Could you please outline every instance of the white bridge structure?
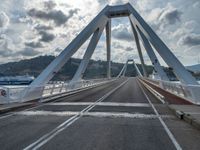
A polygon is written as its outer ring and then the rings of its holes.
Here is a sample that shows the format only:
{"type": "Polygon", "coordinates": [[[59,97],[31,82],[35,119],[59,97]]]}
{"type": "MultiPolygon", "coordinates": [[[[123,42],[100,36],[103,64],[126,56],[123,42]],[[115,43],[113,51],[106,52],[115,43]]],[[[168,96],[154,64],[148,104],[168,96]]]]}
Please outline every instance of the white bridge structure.
{"type": "Polygon", "coordinates": [[[132,61],[137,71],[138,77],[142,82],[149,83],[159,87],[160,88],[185,99],[194,104],[200,104],[200,86],[196,80],[185,68],[172,52],[152,29],[132,6],[131,4],[127,3],[127,4],[115,6],[111,6],[107,5],[74,39],[41,73],[28,87],[22,87],[3,89],[5,93],[0,98],[1,103],[14,102],[21,102],[33,100],[38,100],[42,101],[44,98],[49,97],[48,98],[57,96],[58,97],[74,91],[81,90],[85,88],[89,88],[93,86],[96,86],[110,82],[124,76],[125,74],[128,62],[132,61]],[[132,31],[134,36],[139,57],[141,62],[143,75],[139,70],[133,60],[128,60],[119,75],[115,78],[111,78],[111,19],[117,17],[128,17],[131,25],[132,31]],[[88,65],[90,59],[94,51],[104,29],[106,30],[107,58],[107,78],[103,79],[89,80],[83,80],[82,78],[85,71],[88,65]],[[81,62],[74,76],[70,82],[66,83],[65,82],[59,83],[50,84],[49,82],[54,76],[72,56],[86,41],[91,36],[92,36],[89,43],[81,62]],[[155,70],[158,74],[161,80],[153,80],[148,78],[142,53],[141,49],[140,40],[143,45],[150,59],[155,70]],[[169,81],[169,79],[155,54],[155,49],[169,67],[171,67],[173,71],[180,83],[176,83],[169,81]]]}

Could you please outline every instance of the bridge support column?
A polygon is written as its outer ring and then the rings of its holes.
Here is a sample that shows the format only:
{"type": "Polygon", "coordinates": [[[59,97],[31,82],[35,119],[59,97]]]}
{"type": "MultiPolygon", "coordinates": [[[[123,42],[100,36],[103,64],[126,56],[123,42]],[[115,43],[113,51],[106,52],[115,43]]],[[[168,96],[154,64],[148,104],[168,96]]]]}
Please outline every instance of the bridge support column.
{"type": "Polygon", "coordinates": [[[139,34],[140,36],[145,49],[146,49],[148,56],[149,56],[152,63],[155,69],[158,73],[161,79],[164,80],[169,81],[169,78],[168,77],[164,71],[161,65],[160,64],[160,63],[153,50],[149,42],[140,30],[138,29],[139,34]]]}
{"type": "Polygon", "coordinates": [[[117,77],[119,77],[117,78],[121,77],[126,65],[125,63],[124,65],[117,77]]]}
{"type": "Polygon", "coordinates": [[[83,31],[79,33],[73,41],[57,56],[43,71],[31,84],[30,87],[43,85],[47,83],[61,68],[69,59],[80,47],[90,36],[93,33],[101,26],[107,23],[108,19],[108,18],[105,14],[109,7],[105,7],[100,13],[100,14],[95,17],[84,29],[83,31]]]}
{"type": "MultiPolygon", "coordinates": [[[[105,25],[107,22],[109,18],[105,15],[105,12],[107,12],[109,8],[109,6],[106,6],[88,25],[81,31],[67,47],[50,63],[42,72],[29,86],[28,90],[25,91],[23,97],[26,97],[32,95],[32,93],[33,93],[38,90],[38,88],[43,86],[51,80],[54,76],[63,66],[70,58],[81,46],[91,35],[93,33],[100,27],[105,25]]],[[[36,95],[41,95],[41,94],[43,91],[42,90],[37,92],[38,94],[36,95]]]]}
{"type": "Polygon", "coordinates": [[[107,53],[107,78],[110,78],[111,76],[111,20],[110,18],[106,25],[106,39],[107,53]]]}
{"type": "Polygon", "coordinates": [[[142,75],[136,64],[134,60],[133,59],[133,64],[136,69],[136,71],[138,75],[138,76],[142,77],[142,75]]]}
{"type": "Polygon", "coordinates": [[[128,59],[127,61],[124,68],[122,76],[124,77],[125,76],[128,64],[128,59]]]}
{"type": "Polygon", "coordinates": [[[100,38],[104,28],[104,26],[103,26],[99,28],[94,32],[94,33],[87,48],[87,50],[86,50],[82,60],[74,76],[70,82],[71,83],[81,80],[86,69],[88,65],[90,59],[93,53],[100,38]]]}
{"type": "Polygon", "coordinates": [[[185,84],[189,84],[198,85],[198,83],[195,79],[185,68],[173,54],[169,49],[164,43],[156,34],[151,28],[143,19],[137,12],[129,3],[127,6],[128,10],[129,8],[130,13],[129,17],[134,25],[135,26],[139,29],[152,44],[159,54],[168,65],[169,67],[173,68],[173,70],[175,74],[180,81],[185,84]]]}
{"type": "Polygon", "coordinates": [[[129,19],[131,26],[134,36],[137,48],[140,60],[142,67],[144,77],[147,77],[147,73],[145,67],[144,59],[143,58],[143,54],[142,53],[140,44],[137,32],[135,29],[133,24],[130,19],[129,19]]]}

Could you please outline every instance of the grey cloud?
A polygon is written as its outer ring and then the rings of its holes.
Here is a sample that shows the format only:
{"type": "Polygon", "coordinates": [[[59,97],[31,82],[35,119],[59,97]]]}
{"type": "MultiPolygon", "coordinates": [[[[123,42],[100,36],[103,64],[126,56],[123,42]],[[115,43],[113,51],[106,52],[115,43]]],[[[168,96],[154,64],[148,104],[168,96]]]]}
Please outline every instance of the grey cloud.
{"type": "Polygon", "coordinates": [[[63,24],[69,20],[74,14],[77,14],[78,10],[79,9],[76,9],[70,10],[68,15],[65,15],[62,11],[58,10],[54,10],[47,12],[35,9],[34,7],[33,9],[31,9],[28,11],[28,15],[32,17],[33,17],[45,20],[50,20],[54,21],[54,23],[58,26],[62,25],[63,24]]]}
{"type": "Polygon", "coordinates": [[[0,12],[0,28],[7,27],[9,23],[9,18],[6,14],[5,12],[0,12]]]}
{"type": "Polygon", "coordinates": [[[113,45],[114,48],[117,49],[124,49],[124,48],[120,43],[116,42],[114,42],[113,45]]]}
{"type": "Polygon", "coordinates": [[[179,45],[183,45],[192,46],[200,45],[200,34],[188,34],[190,35],[186,35],[181,38],[178,42],[179,45]]]}
{"type": "Polygon", "coordinates": [[[41,36],[40,41],[46,42],[50,42],[50,41],[54,40],[55,36],[54,34],[49,33],[45,31],[39,31],[39,33],[41,36]]]}
{"type": "Polygon", "coordinates": [[[180,22],[181,18],[182,12],[175,8],[168,8],[163,11],[162,12],[160,15],[159,19],[161,23],[170,25],[172,24],[176,24],[174,23],[180,22]]]}
{"type": "Polygon", "coordinates": [[[55,50],[55,52],[61,52],[63,49],[59,47],[58,46],[55,50]]]}
{"type": "Polygon", "coordinates": [[[44,30],[52,30],[53,28],[54,27],[38,24],[40,25],[35,26],[34,28],[39,31],[44,30]]]}
{"type": "Polygon", "coordinates": [[[118,26],[113,28],[112,32],[112,36],[115,38],[120,40],[131,41],[133,40],[133,35],[132,37],[128,30],[128,28],[124,25],[121,24],[119,25],[118,26]]]}
{"type": "Polygon", "coordinates": [[[39,48],[43,47],[42,43],[38,42],[26,42],[25,45],[29,47],[35,48],[39,48]]]}
{"type": "Polygon", "coordinates": [[[113,46],[115,49],[119,49],[127,51],[132,51],[133,49],[133,48],[129,46],[127,47],[126,47],[123,45],[119,43],[115,42],[114,41],[113,46]]]}
{"type": "Polygon", "coordinates": [[[34,49],[29,47],[25,47],[22,51],[16,52],[19,54],[25,56],[35,56],[39,54],[41,52],[34,50],[34,49]]]}
{"type": "Polygon", "coordinates": [[[48,10],[51,10],[56,7],[56,3],[51,0],[47,1],[46,1],[43,3],[45,8],[48,10]]]}
{"type": "Polygon", "coordinates": [[[134,49],[131,47],[126,47],[125,50],[128,51],[132,51],[134,49]]]}
{"type": "Polygon", "coordinates": [[[13,52],[8,46],[8,44],[6,40],[4,39],[0,44],[0,56],[3,57],[8,57],[13,56],[13,52]]]}

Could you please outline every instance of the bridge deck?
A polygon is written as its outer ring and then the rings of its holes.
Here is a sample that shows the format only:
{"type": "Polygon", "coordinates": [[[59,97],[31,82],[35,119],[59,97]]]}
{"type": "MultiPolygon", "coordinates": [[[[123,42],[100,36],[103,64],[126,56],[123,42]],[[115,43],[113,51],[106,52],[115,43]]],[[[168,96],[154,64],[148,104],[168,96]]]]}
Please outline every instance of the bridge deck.
{"type": "Polygon", "coordinates": [[[14,112],[6,117],[0,117],[0,141],[1,149],[34,149],[55,149],[84,150],[95,149],[99,150],[104,149],[112,150],[129,149],[150,149],[154,150],[167,149],[175,149],[179,146],[185,149],[199,149],[200,136],[200,132],[189,125],[173,116],[172,112],[143,87],[137,82],[136,78],[131,78],[127,79],[121,79],[108,84],[104,85],[72,95],[67,97],[61,98],[51,103],[46,103],[32,109],[14,112]],[[174,137],[174,139],[169,137],[169,131],[174,137]],[[165,126],[163,126],[162,121],[164,121],[165,126]],[[156,114],[157,111],[160,115],[156,114]]]}

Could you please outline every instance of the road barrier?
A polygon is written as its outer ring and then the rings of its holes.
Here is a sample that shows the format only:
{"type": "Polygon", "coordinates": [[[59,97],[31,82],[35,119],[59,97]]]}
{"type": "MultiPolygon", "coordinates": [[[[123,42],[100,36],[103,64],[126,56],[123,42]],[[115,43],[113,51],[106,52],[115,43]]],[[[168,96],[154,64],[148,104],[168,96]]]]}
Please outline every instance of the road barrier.
{"type": "Polygon", "coordinates": [[[79,90],[90,87],[109,82],[116,80],[116,78],[110,78],[112,79],[104,78],[103,79],[83,80],[75,82],[51,82],[47,84],[44,86],[39,86],[36,88],[31,87],[27,86],[6,87],[1,87],[0,92],[0,104],[4,104],[16,102],[25,102],[33,100],[39,100],[41,101],[47,98],[56,96],[59,97],[59,95],[70,92],[79,90]],[[34,91],[31,91],[31,89],[34,89],[34,91]]]}
{"type": "Polygon", "coordinates": [[[200,85],[188,85],[176,82],[170,81],[158,80],[147,78],[139,78],[141,79],[152,84],[154,84],[154,85],[159,87],[166,91],[167,91],[175,95],[185,99],[186,100],[194,104],[200,105],[200,85]]]}

